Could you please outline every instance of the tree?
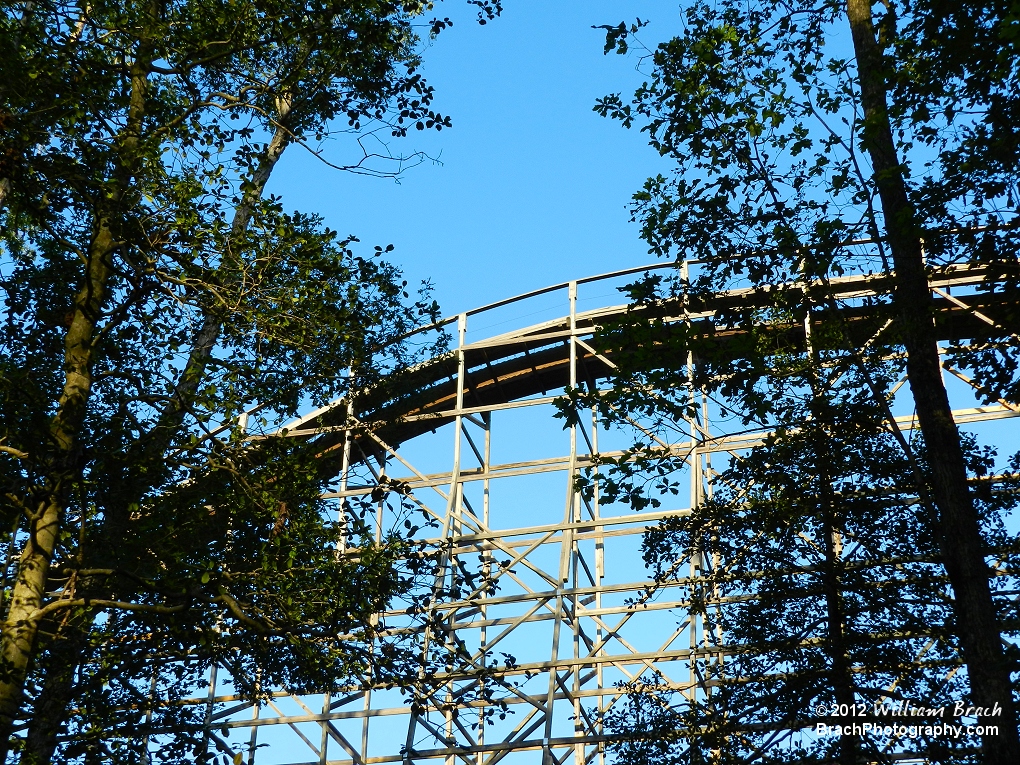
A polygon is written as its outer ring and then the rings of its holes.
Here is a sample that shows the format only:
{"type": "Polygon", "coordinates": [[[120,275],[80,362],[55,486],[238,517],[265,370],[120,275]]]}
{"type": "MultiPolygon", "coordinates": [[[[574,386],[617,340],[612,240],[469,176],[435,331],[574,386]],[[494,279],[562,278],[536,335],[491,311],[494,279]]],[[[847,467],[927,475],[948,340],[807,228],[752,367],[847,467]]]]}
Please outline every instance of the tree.
{"type": "MultiPolygon", "coordinates": [[[[770,348],[770,364],[759,373],[753,390],[765,399],[774,431],[746,453],[736,456],[713,482],[714,493],[685,517],[671,517],[647,533],[643,552],[658,584],[690,582],[693,612],[705,620],[714,639],[697,662],[698,689],[681,693],[651,678],[632,687],[626,705],[608,715],[607,729],[620,738],[609,745],[619,762],[853,762],[935,754],[940,762],[971,762],[973,739],[943,734],[943,717],[922,715],[897,716],[901,704],[948,709],[967,692],[957,673],[958,651],[938,548],[924,505],[916,500],[911,464],[883,423],[885,416],[851,357],[842,352],[841,317],[817,317],[811,327],[812,353],[789,330],[791,317],[784,311],[768,311],[755,330],[755,346],[770,348]],[[817,725],[897,725],[902,733],[813,736],[817,725]],[[705,573],[688,578],[688,561],[705,573]],[[940,733],[926,736],[924,725],[940,733]]],[[[637,461],[618,462],[613,480],[599,487],[641,501],[648,493],[642,482],[667,456],[644,447],[637,461]]],[[[1003,547],[1002,515],[1015,501],[985,480],[977,494],[989,542],[1003,547]]],[[[894,383],[902,364],[887,358],[868,360],[867,373],[885,393],[894,383]]],[[[969,469],[978,476],[988,475],[994,459],[969,447],[969,469]]],[[[680,493],[674,479],[658,477],[658,493],[680,493]]]]}
{"type": "MultiPolygon", "coordinates": [[[[398,272],[375,256],[356,255],[354,237],[340,238],[312,216],[288,212],[263,190],[285,150],[296,145],[310,150],[333,134],[404,136],[409,129],[443,129],[450,119],[432,110],[433,92],[418,73],[418,23],[435,36],[451,22],[420,17],[429,7],[418,2],[183,2],[7,4],[2,19],[3,124],[2,179],[4,319],[0,365],[4,561],[0,666],[0,732],[5,762],[16,725],[30,724],[23,762],[47,762],[72,702],[82,703],[90,758],[135,757],[106,735],[122,707],[105,681],[118,674],[129,697],[146,684],[180,694],[218,658],[234,662],[233,680],[253,699],[274,683],[327,689],[360,672],[397,667],[397,658],[365,651],[374,630],[368,616],[411,586],[413,573],[394,568],[406,548],[393,538],[346,557],[335,551],[342,530],[323,516],[316,449],[267,433],[300,408],[379,383],[383,374],[407,365],[422,350],[391,342],[436,310],[429,299],[410,300],[398,272]]],[[[364,155],[340,165],[355,172],[393,174],[415,157],[364,155]]],[[[498,12],[498,4],[476,1],[482,21],[498,12]]],[[[355,519],[348,519],[347,533],[361,539],[355,519]]],[[[190,756],[170,747],[166,758],[190,756]]]]}
{"type": "MultiPolygon", "coordinates": [[[[905,351],[907,376],[928,458],[927,463],[901,433],[893,433],[912,466],[914,491],[933,508],[942,562],[954,594],[955,623],[974,704],[1003,707],[1001,735],[984,737],[982,748],[987,762],[1014,762],[1020,755],[1012,680],[1013,662],[1002,649],[1003,625],[989,580],[988,547],[967,478],[966,459],[941,374],[931,279],[960,265],[981,266],[991,275],[984,289],[1015,295],[1017,269],[1015,220],[1017,140],[1004,120],[1017,110],[1016,8],[1004,3],[886,2],[876,18],[869,0],[817,2],[685,4],[682,34],[651,51],[652,73],[628,104],[616,94],[600,101],[595,109],[630,126],[639,120],[653,147],[678,164],[672,176],[651,178],[635,198],[635,209],[653,253],[694,255],[706,263],[681,290],[691,302],[736,285],[759,289],[802,281],[822,288],[838,276],[871,272],[889,277],[895,289],[864,306],[872,315],[892,320],[878,347],[893,343],[905,351]]],[[[986,343],[957,343],[950,352],[956,364],[971,368],[984,399],[1015,401],[1017,344],[1009,329],[1016,311],[1006,299],[987,321],[986,343]]],[[[747,367],[768,366],[761,353],[733,368],[707,362],[697,382],[728,394],[753,389],[747,367]]],[[[607,27],[607,50],[626,51],[640,25],[607,27]]],[[[715,325],[747,328],[754,324],[754,311],[720,310],[715,325]]],[[[749,392],[742,396],[746,417],[767,420],[766,400],[749,392]]],[[[813,304],[837,309],[838,300],[823,288],[813,304]]],[[[875,380],[861,379],[877,401],[888,407],[875,380]]],[[[843,353],[860,359],[859,346],[849,343],[843,353]]],[[[655,380],[663,390],[669,370],[655,380]]]]}

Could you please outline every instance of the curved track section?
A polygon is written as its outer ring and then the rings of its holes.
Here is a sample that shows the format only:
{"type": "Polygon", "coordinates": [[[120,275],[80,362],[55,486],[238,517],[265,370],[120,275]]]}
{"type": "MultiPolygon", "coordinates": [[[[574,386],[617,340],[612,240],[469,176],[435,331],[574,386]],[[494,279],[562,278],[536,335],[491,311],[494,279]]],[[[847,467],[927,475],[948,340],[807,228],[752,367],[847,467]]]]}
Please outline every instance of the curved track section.
{"type": "MultiPolygon", "coordinates": [[[[676,268],[671,264],[657,264],[636,269],[629,269],[548,287],[455,316],[418,332],[456,326],[460,343],[449,356],[431,361],[409,375],[406,385],[417,388],[417,392],[393,402],[379,402],[370,394],[357,402],[358,420],[372,424],[377,433],[395,446],[454,420],[459,414],[489,411],[539,396],[562,393],[569,386],[580,384],[595,388],[614,368],[612,360],[594,350],[589,341],[596,330],[633,314],[626,303],[579,310],[578,292],[588,286],[603,294],[638,274],[676,268]],[[529,316],[539,298],[559,295],[568,312],[561,316],[483,339],[467,340],[468,324],[486,326],[489,315],[502,309],[529,316]],[[458,385],[462,380],[463,392],[459,399],[458,385]]],[[[986,280],[986,269],[957,266],[932,282],[940,338],[946,341],[985,336],[1000,311],[1002,298],[992,293],[976,294],[972,289],[986,280]]],[[[774,291],[803,291],[802,284],[789,284],[770,290],[742,289],[716,295],[709,301],[685,306],[677,301],[646,309],[645,313],[671,327],[690,322],[710,322],[728,310],[764,307],[774,301],[774,291]]],[[[338,443],[348,411],[346,401],[337,401],[285,426],[291,437],[319,437],[326,452],[338,443]]],[[[861,300],[889,294],[892,287],[889,277],[868,275],[830,280],[825,291],[837,300],[859,304],[861,300]]],[[[866,310],[852,304],[840,306],[851,332],[859,326],[860,344],[871,338],[866,310]]],[[[715,337],[736,340],[742,332],[715,325],[715,337]]],[[[791,324],[788,331],[803,342],[803,324],[791,324]]]]}

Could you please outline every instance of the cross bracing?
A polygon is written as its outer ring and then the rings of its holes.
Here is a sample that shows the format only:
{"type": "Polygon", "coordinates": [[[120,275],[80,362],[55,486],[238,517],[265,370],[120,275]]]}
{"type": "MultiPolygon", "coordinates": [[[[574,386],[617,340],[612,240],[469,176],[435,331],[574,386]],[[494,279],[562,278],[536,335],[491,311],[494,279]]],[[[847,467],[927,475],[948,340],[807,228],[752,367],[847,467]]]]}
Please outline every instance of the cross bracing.
{"type": "MultiPolygon", "coordinates": [[[[387,510],[371,494],[380,486],[394,488],[434,526],[420,533],[429,547],[440,551],[428,618],[412,623],[398,610],[378,617],[389,630],[415,636],[425,646],[446,646],[457,657],[412,695],[366,684],[339,696],[294,695],[280,688],[266,707],[253,707],[229,693],[224,671],[212,674],[208,696],[192,700],[207,707],[209,746],[251,763],[543,763],[605,763],[604,717],[625,696],[624,686],[654,675],[660,684],[690,697],[711,693],[713,680],[702,673],[706,662],[724,663],[728,656],[754,647],[722,643],[693,600],[703,600],[707,560],[686,560],[684,572],[668,581],[651,582],[638,556],[644,530],[666,518],[686,514],[711,492],[719,461],[757,445],[770,433],[767,427],[728,430],[703,415],[686,422],[687,432],[660,446],[682,460],[690,478],[688,493],[659,508],[636,513],[599,502],[598,465],[622,454],[624,445],[601,432],[597,413],[565,429],[553,416],[555,399],[566,388],[599,389],[615,365],[612,358],[598,351],[591,339],[597,328],[631,310],[613,302],[615,287],[658,265],[573,281],[459,315],[425,331],[454,328],[455,350],[410,374],[418,393],[395,401],[374,400],[371,391],[354,401],[338,401],[286,426],[279,433],[320,443],[324,468],[337,475],[326,495],[342,516],[356,499],[378,506],[377,529],[385,527],[387,510]],[[537,299],[555,316],[492,335],[472,332],[506,316],[528,318],[537,299]],[[590,497],[577,490],[577,477],[585,472],[596,477],[590,497]],[[593,293],[603,300],[594,308],[585,299],[593,293]]],[[[998,326],[997,295],[975,290],[987,277],[981,268],[958,267],[931,280],[943,340],[979,339],[998,326]]],[[[862,275],[834,279],[825,287],[863,346],[875,337],[861,300],[887,294],[892,284],[887,276],[862,275]]],[[[664,303],[643,309],[666,325],[710,321],[730,308],[766,305],[771,297],[760,290],[738,289],[698,303],[664,303]]],[[[960,393],[954,413],[960,424],[1004,420],[1020,413],[1008,401],[984,405],[960,393]]],[[[917,426],[912,413],[896,413],[894,426],[906,432],[917,426]]],[[[964,373],[947,367],[945,373],[965,389],[971,383],[964,373]]],[[[811,323],[789,325],[791,335],[809,336],[811,323]]],[[[790,729],[810,727],[810,711],[791,724],[790,729]]],[[[740,330],[718,325],[717,336],[739,335],[740,330]]],[[[803,283],[775,287],[803,291],[803,283]]]]}

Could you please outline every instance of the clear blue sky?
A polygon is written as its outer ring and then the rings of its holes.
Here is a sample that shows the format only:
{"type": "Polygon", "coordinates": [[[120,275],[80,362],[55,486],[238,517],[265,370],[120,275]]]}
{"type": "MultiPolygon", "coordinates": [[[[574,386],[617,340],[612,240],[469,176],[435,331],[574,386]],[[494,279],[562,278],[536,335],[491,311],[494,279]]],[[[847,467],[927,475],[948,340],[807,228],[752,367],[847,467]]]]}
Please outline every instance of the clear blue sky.
{"type": "MultiPolygon", "coordinates": [[[[591,109],[597,97],[613,91],[631,92],[641,81],[637,54],[603,56],[604,33],[590,26],[640,18],[652,21],[642,36],[650,42],[665,39],[679,27],[675,2],[622,0],[506,0],[503,17],[482,27],[475,22],[475,11],[461,0],[437,4],[435,15],[455,20],[424,53],[424,74],[437,91],[436,110],[452,116],[453,128],[437,134],[417,133],[391,143],[393,152],[426,151],[442,164],[426,163],[407,171],[398,182],[339,173],[294,147],[278,169],[270,191],[283,195],[285,208],[320,213],[331,228],[360,237],[363,248],[393,243],[392,260],[400,265],[411,283],[429,278],[445,315],[561,281],[652,261],[627,211],[628,199],[650,174],[668,170],[668,163],[647,146],[643,135],[598,116],[591,109]]],[[[336,158],[344,154],[339,141],[325,148],[336,158]]]]}

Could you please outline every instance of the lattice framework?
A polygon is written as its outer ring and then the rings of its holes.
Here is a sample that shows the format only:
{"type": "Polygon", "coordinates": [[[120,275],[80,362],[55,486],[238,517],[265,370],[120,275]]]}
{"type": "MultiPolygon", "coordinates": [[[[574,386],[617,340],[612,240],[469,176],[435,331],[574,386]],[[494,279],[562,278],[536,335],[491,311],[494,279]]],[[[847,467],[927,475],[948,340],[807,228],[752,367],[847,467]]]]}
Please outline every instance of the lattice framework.
{"type": "MultiPolygon", "coordinates": [[[[710,422],[708,402],[702,395],[700,416],[688,419],[685,439],[664,445],[686,459],[690,492],[676,504],[640,513],[601,504],[597,486],[591,500],[576,489],[576,477],[595,464],[594,455],[619,456],[619,444],[602,443],[597,413],[564,430],[552,418],[553,402],[564,386],[598,386],[614,363],[594,349],[590,339],[597,326],[627,309],[620,305],[579,308],[588,292],[605,292],[660,264],[557,285],[454,317],[457,350],[431,372],[421,398],[394,424],[375,427],[367,416],[357,420],[352,402],[337,402],[286,426],[289,437],[319,438],[339,471],[335,489],[324,495],[342,509],[381,484],[404,486],[406,498],[439,526],[432,543],[444,551],[436,578],[437,591],[448,589],[461,566],[480,572],[497,588],[476,587],[467,597],[437,599],[431,606],[435,620],[446,625],[446,636],[416,626],[420,641],[458,641],[469,653],[472,670],[447,673],[417,711],[396,690],[353,688],[345,696],[296,696],[280,690],[266,708],[251,707],[227,691],[222,671],[212,674],[205,704],[210,747],[242,754],[247,763],[339,764],[400,762],[493,765],[498,762],[605,764],[603,717],[625,693],[619,686],[652,671],[686,695],[710,692],[698,670],[700,660],[724,661],[728,648],[689,605],[711,562],[697,558],[685,562],[688,576],[657,586],[635,558],[643,530],[665,518],[685,514],[711,492],[714,462],[760,444],[767,431],[724,432],[710,422]],[[555,318],[488,337],[472,330],[507,315],[527,317],[533,303],[555,297],[567,299],[555,318]],[[496,684],[510,714],[504,718],[475,692],[484,683],[496,684]],[[476,725],[487,708],[494,713],[489,725],[476,725]],[[534,452],[509,458],[523,447],[534,452]],[[517,661],[508,666],[503,651],[517,661]]],[[[933,281],[932,290],[950,337],[972,335],[993,322],[974,291],[985,275],[975,268],[958,268],[933,281]]],[[[888,290],[882,277],[858,276],[833,281],[838,297],[847,303],[888,290]]],[[[1018,408],[1003,402],[988,406],[962,406],[954,412],[960,425],[1016,417],[1018,408]]],[[[686,323],[713,315],[713,308],[666,317],[686,323]]],[[[731,303],[760,299],[755,292],[736,290],[720,298],[731,303]]],[[[387,522],[385,504],[379,502],[376,523],[380,535],[387,522]]],[[[401,615],[396,612],[379,616],[389,625],[402,626],[401,615]]],[[[948,376],[974,386],[961,371],[945,366],[948,376]]],[[[895,418],[901,429],[915,428],[913,416],[895,418]]]]}

